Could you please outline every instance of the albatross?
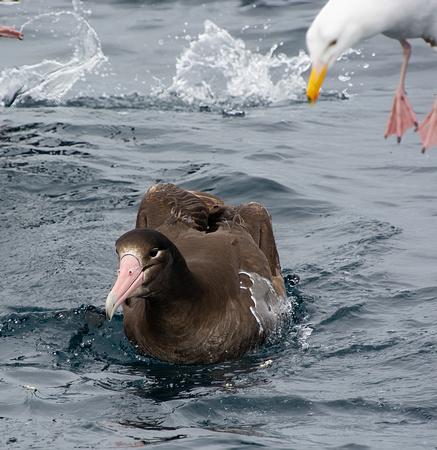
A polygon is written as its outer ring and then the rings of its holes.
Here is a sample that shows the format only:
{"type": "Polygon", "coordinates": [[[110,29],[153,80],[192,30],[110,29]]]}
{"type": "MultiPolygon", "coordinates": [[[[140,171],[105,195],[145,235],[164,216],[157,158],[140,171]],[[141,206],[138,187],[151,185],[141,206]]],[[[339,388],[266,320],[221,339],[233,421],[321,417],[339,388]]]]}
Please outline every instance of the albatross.
{"type": "Polygon", "coordinates": [[[422,138],[423,146],[423,151],[432,146],[437,145],[437,98],[434,102],[432,110],[420,124],[405,91],[405,81],[408,63],[412,52],[411,47],[407,40],[411,38],[422,38],[434,48],[437,44],[437,0],[330,0],[319,13],[308,30],[306,37],[307,45],[312,61],[312,69],[307,89],[308,100],[313,105],[316,101],[327,71],[340,56],[349,48],[361,41],[380,34],[399,41],[403,51],[403,62],[401,70],[399,85],[396,91],[393,107],[387,127],[385,137],[396,134],[399,143],[405,131],[414,125],[422,138]]]}
{"type": "Polygon", "coordinates": [[[123,327],[127,337],[140,353],[178,364],[210,364],[238,357],[262,344],[287,318],[286,292],[273,232],[270,214],[261,204],[253,202],[234,207],[226,205],[220,198],[204,192],[186,191],[172,184],[159,184],[150,188],[144,196],[137,215],[136,228],[122,235],[116,242],[119,265],[118,278],[106,300],[106,314],[110,321],[119,305],[123,307],[123,327]]]}

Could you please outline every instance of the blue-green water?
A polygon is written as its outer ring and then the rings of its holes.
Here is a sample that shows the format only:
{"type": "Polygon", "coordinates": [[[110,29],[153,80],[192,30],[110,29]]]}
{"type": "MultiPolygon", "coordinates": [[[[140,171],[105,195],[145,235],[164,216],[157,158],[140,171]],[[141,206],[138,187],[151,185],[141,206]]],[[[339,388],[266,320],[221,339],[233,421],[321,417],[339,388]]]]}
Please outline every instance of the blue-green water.
{"type": "MultiPolygon", "coordinates": [[[[437,237],[437,147],[422,155],[419,137],[410,130],[400,144],[383,137],[400,68],[400,44],[380,36],[363,43],[333,67],[319,102],[311,109],[304,99],[309,63],[305,50],[305,33],[322,2],[156,1],[22,1],[18,4],[0,7],[3,25],[14,25],[26,35],[24,41],[1,39],[0,95],[3,102],[0,130],[0,210],[2,267],[0,285],[0,426],[3,448],[131,448],[153,444],[164,449],[324,448],[405,449],[436,448],[437,387],[437,237]],[[240,359],[213,366],[176,366],[138,355],[123,335],[121,314],[109,324],[104,318],[104,302],[116,276],[115,239],[134,226],[137,208],[144,191],[156,182],[171,182],[188,189],[207,190],[232,205],[254,200],[263,203],[271,212],[284,275],[299,274],[301,283],[287,288],[294,313],[288,327],[268,345],[240,359]]],[[[420,119],[425,116],[434,102],[436,54],[420,41],[415,42],[407,81],[408,95],[420,119]]]]}

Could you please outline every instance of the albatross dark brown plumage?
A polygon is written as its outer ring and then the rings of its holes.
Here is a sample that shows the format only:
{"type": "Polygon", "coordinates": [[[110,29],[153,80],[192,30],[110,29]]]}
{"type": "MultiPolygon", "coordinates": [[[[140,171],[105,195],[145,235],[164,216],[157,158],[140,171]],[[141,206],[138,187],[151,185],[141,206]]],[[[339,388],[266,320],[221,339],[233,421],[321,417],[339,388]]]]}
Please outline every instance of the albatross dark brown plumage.
{"type": "Polygon", "coordinates": [[[126,336],[139,352],[173,363],[186,364],[208,364],[238,357],[262,344],[266,339],[286,318],[287,304],[285,288],[272,228],[271,218],[267,210],[258,203],[247,203],[236,207],[228,206],[220,199],[210,194],[184,190],[172,184],[159,184],[150,188],[143,197],[137,216],[136,228],[122,235],[115,243],[120,263],[118,279],[106,301],[106,313],[109,321],[118,306],[123,305],[123,325],[126,336]]]}

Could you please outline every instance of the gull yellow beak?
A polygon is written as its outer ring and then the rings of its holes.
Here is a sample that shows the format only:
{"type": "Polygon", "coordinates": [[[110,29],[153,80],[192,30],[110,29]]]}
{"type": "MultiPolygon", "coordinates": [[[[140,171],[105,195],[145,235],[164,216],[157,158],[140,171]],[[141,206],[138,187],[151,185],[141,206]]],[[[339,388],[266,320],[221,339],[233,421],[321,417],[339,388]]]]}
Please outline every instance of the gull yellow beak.
{"type": "Polygon", "coordinates": [[[312,67],[311,73],[307,88],[307,95],[310,105],[314,105],[318,98],[320,89],[322,85],[326,75],[327,69],[327,65],[324,65],[320,71],[315,67],[312,67]]]}

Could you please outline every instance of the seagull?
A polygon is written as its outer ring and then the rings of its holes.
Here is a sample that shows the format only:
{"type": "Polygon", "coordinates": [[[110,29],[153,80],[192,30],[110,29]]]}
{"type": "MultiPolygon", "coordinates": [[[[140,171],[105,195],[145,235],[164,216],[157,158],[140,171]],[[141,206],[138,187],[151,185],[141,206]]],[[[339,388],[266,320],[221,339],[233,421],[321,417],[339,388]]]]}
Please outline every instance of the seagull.
{"type": "Polygon", "coordinates": [[[386,36],[399,41],[403,51],[403,62],[401,70],[399,85],[396,91],[393,107],[387,127],[385,137],[396,134],[399,143],[405,131],[414,125],[422,138],[423,146],[422,153],[429,147],[437,145],[437,98],[432,109],[423,122],[419,124],[415,113],[405,91],[405,80],[408,63],[412,52],[411,47],[407,39],[414,38],[422,38],[434,48],[437,44],[437,0],[329,0],[317,16],[308,30],[306,37],[307,45],[312,61],[312,69],[307,89],[307,94],[310,104],[314,104],[318,97],[320,88],[324,80],[327,71],[340,56],[348,49],[361,41],[382,33],[386,36]]]}

